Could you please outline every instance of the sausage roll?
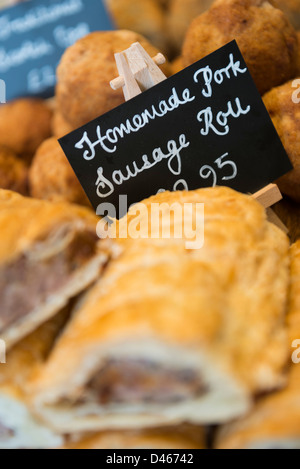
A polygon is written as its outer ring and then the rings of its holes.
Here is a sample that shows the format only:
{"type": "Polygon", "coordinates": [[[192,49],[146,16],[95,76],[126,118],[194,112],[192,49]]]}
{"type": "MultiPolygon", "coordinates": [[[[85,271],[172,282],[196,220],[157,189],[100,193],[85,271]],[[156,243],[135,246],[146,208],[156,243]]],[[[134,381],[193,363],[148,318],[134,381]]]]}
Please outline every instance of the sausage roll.
{"type": "MultiPolygon", "coordinates": [[[[259,401],[254,410],[245,418],[232,424],[225,426],[220,432],[217,441],[217,447],[221,449],[300,449],[300,401],[299,397],[300,381],[300,260],[300,240],[291,249],[292,262],[291,271],[291,283],[288,322],[289,332],[289,342],[292,346],[291,351],[293,362],[289,370],[288,385],[284,390],[266,397],[259,401]]],[[[268,342],[264,345],[268,349],[268,342]]]]}
{"type": "Polygon", "coordinates": [[[5,364],[0,364],[0,449],[41,449],[55,447],[63,444],[63,438],[52,431],[35,418],[31,412],[27,404],[27,396],[28,384],[48,356],[60,331],[64,326],[69,316],[69,312],[67,308],[62,311],[53,319],[44,324],[33,333],[17,344],[7,355],[5,364]]]}
{"type": "Polygon", "coordinates": [[[52,133],[57,139],[62,137],[72,132],[72,131],[76,129],[72,127],[61,114],[59,111],[55,110],[52,121],[52,133]]]}
{"type": "MultiPolygon", "coordinates": [[[[291,80],[281,86],[274,88],[263,96],[263,100],[283,145],[293,166],[293,170],[280,178],[277,183],[282,193],[294,200],[295,202],[300,203],[300,126],[300,113],[299,106],[295,100],[295,91],[298,97],[298,90],[294,89],[295,83],[291,80]]],[[[299,64],[300,62],[300,46],[299,48],[299,64]]],[[[298,79],[294,81],[299,84],[298,79]]],[[[300,69],[298,74],[300,78],[300,69]]],[[[297,211],[299,210],[297,205],[297,211]]]]}
{"type": "Polygon", "coordinates": [[[64,203],[53,203],[26,198],[10,191],[0,190],[0,223],[1,227],[0,240],[0,336],[9,347],[31,332],[44,322],[49,319],[67,304],[69,299],[82,291],[98,277],[100,268],[104,261],[104,255],[98,251],[96,228],[98,219],[92,212],[87,209],[64,203]]]}
{"type": "MultiPolygon", "coordinates": [[[[137,428],[186,422],[201,424],[213,424],[227,421],[244,414],[250,409],[253,394],[282,386],[284,382],[283,369],[286,362],[288,349],[284,318],[286,307],[289,271],[288,240],[285,234],[267,221],[264,209],[250,197],[225,188],[210,188],[191,192],[163,193],[146,200],[139,219],[134,213],[137,207],[133,207],[127,216],[120,221],[120,225],[135,223],[145,227],[138,239],[123,237],[111,242],[114,257],[108,265],[102,278],[79,303],[74,316],[34,386],[34,405],[38,413],[55,428],[61,431],[95,431],[108,428],[137,428]],[[184,221],[186,226],[196,204],[203,203],[205,207],[204,229],[205,241],[203,249],[193,250],[187,247],[185,237],[147,238],[148,229],[154,229],[155,220],[144,223],[151,207],[159,203],[163,211],[174,203],[186,210],[184,221]]],[[[171,232],[182,223],[179,209],[167,222],[166,212],[161,214],[164,225],[169,225],[171,232]]]]}
{"type": "Polygon", "coordinates": [[[94,434],[75,443],[70,443],[63,449],[78,449],[82,450],[109,449],[206,449],[205,437],[205,433],[202,427],[197,427],[186,425],[177,427],[173,427],[125,431],[108,431],[94,434]]]}

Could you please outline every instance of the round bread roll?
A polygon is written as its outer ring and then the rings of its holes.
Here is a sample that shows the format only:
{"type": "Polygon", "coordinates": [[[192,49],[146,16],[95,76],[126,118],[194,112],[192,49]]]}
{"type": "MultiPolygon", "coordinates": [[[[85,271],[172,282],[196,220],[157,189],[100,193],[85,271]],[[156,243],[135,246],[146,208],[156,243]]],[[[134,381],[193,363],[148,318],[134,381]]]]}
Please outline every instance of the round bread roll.
{"type": "Polygon", "coordinates": [[[263,99],[269,113],[290,159],[294,167],[293,171],[280,178],[277,182],[280,189],[283,193],[289,196],[296,201],[300,203],[300,79],[293,81],[293,80],[279,87],[275,88],[266,94],[263,99]]]}
{"type": "Polygon", "coordinates": [[[283,13],[264,0],[217,0],[208,11],[193,21],[188,31],[183,48],[183,60],[184,66],[188,66],[218,49],[234,39],[236,40],[257,86],[261,94],[262,94],[294,77],[297,73],[298,38],[295,31],[283,13]]]}
{"type": "Polygon", "coordinates": [[[34,158],[29,174],[29,179],[30,195],[36,198],[57,202],[64,201],[84,205],[90,205],[88,199],[83,190],[74,172],[58,142],[55,138],[50,138],[44,142],[39,148],[34,158]]]}
{"type": "Polygon", "coordinates": [[[197,17],[209,9],[213,2],[213,0],[171,0],[169,13],[168,16],[168,29],[173,46],[175,47],[177,51],[181,50],[184,40],[185,35],[191,22],[197,17]]]}
{"type": "Polygon", "coordinates": [[[1,146],[0,149],[0,188],[13,191],[18,192],[24,195],[28,194],[27,193],[27,181],[28,171],[26,166],[24,162],[17,157],[12,151],[6,148],[1,146]]]}
{"type": "Polygon", "coordinates": [[[133,31],[143,35],[162,52],[167,53],[168,49],[167,41],[165,33],[165,17],[164,12],[160,3],[154,0],[106,0],[106,3],[118,28],[133,31]]]}
{"type": "MultiPolygon", "coordinates": [[[[81,126],[116,107],[124,102],[124,97],[122,89],[115,91],[110,87],[110,81],[119,75],[115,61],[114,54],[128,48],[135,42],[139,42],[153,58],[159,51],[140,35],[129,31],[114,31],[112,32],[95,32],[80,40],[66,51],[58,68],[57,101],[58,110],[69,124],[75,128],[81,126]]],[[[169,64],[161,66],[163,72],[168,76],[170,73],[169,64]]]]}
{"type": "Polygon", "coordinates": [[[52,112],[45,101],[38,99],[19,99],[0,106],[0,144],[12,150],[17,156],[21,157],[26,161],[30,161],[38,147],[43,141],[51,136],[51,128],[52,112]]]}

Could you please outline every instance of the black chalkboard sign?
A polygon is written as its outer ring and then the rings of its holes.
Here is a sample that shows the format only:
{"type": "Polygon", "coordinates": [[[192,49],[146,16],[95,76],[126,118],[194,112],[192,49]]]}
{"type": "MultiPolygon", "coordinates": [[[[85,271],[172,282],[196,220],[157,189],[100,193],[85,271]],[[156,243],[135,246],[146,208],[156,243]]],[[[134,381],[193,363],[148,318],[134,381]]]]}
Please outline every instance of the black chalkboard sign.
{"type": "MultiPolygon", "coordinates": [[[[253,81],[235,40],[202,60],[124,104],[61,139],[60,143],[74,170],[95,209],[103,202],[113,204],[116,209],[120,209],[120,195],[127,195],[129,206],[162,190],[193,189],[217,185],[225,185],[245,193],[254,193],[292,169],[291,164],[253,81]]],[[[117,215],[124,216],[123,210],[117,215]]]]}
{"type": "Polygon", "coordinates": [[[53,96],[56,79],[56,68],[65,49],[82,37],[95,30],[113,30],[112,22],[101,0],[30,0],[0,12],[0,78],[6,82],[6,97],[7,101],[20,97],[29,96],[35,96],[48,97],[53,96]]]}

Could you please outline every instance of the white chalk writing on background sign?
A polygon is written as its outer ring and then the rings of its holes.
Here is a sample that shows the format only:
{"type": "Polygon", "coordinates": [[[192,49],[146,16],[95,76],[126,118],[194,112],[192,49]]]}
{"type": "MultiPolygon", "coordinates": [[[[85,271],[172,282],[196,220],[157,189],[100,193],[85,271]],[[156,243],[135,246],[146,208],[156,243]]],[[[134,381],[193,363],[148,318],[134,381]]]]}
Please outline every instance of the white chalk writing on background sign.
{"type": "Polygon", "coordinates": [[[227,185],[245,192],[255,192],[290,170],[292,167],[235,42],[233,42],[218,51],[107,114],[65,137],[60,142],[81,183],[95,208],[104,199],[117,205],[117,196],[124,194],[129,195],[129,204],[137,202],[148,196],[164,190],[191,189],[204,186],[227,185]],[[274,164],[270,165],[271,151],[274,164]]]}
{"type": "Polygon", "coordinates": [[[9,10],[3,14],[0,19],[0,39],[7,39],[13,35],[22,34],[26,32],[30,32],[33,30],[51,23],[56,22],[64,17],[72,15],[81,12],[84,8],[82,0],[66,0],[59,3],[51,4],[41,4],[35,5],[29,4],[28,8],[23,17],[19,17],[11,19],[9,10]]]}

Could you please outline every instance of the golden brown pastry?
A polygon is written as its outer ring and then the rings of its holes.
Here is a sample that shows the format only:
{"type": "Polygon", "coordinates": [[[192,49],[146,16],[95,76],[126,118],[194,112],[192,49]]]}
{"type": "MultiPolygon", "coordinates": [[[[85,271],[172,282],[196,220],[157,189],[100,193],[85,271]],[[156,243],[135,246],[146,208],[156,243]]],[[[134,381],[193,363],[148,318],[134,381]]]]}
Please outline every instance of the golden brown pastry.
{"type": "Polygon", "coordinates": [[[91,211],[86,208],[64,203],[52,203],[23,197],[10,191],[0,190],[0,222],[1,228],[0,241],[0,336],[9,347],[34,330],[41,324],[50,318],[66,305],[70,298],[82,291],[98,277],[103,260],[103,255],[98,252],[96,229],[98,218],[91,211]]]}
{"type": "Polygon", "coordinates": [[[76,130],[75,127],[71,126],[67,120],[57,111],[55,111],[53,115],[52,124],[52,133],[57,139],[61,138],[70,133],[74,130],[76,130]]]}
{"type": "Polygon", "coordinates": [[[11,190],[26,195],[27,191],[27,184],[28,170],[24,162],[15,155],[12,151],[5,147],[0,146],[0,188],[5,189],[11,190]]]}
{"type": "Polygon", "coordinates": [[[20,99],[0,106],[0,145],[6,146],[19,156],[25,160],[30,161],[38,147],[43,141],[51,136],[51,126],[52,112],[48,105],[43,101],[39,99],[20,99]]]}
{"type": "MultiPolygon", "coordinates": [[[[256,406],[252,413],[242,420],[224,427],[220,433],[217,442],[218,449],[300,449],[300,401],[299,397],[300,375],[300,363],[292,364],[290,369],[288,386],[282,391],[262,399],[256,406]]],[[[291,289],[288,319],[289,333],[289,343],[292,345],[296,339],[298,342],[298,358],[300,354],[300,242],[297,242],[291,249],[292,262],[291,271],[291,289]]],[[[291,356],[293,350],[297,356],[296,348],[291,348],[291,356]]]]}
{"type": "Polygon", "coordinates": [[[296,29],[300,29],[300,0],[271,0],[270,3],[271,3],[276,7],[282,10],[285,14],[291,23],[296,29]]]}
{"type": "Polygon", "coordinates": [[[62,444],[63,442],[62,438],[43,425],[31,412],[27,402],[28,398],[27,392],[29,383],[48,357],[58,335],[64,326],[69,315],[68,309],[61,311],[56,317],[43,325],[33,333],[16,345],[8,354],[6,358],[6,364],[0,364],[0,449],[37,449],[52,448],[62,444]]]}
{"type": "Polygon", "coordinates": [[[208,11],[194,20],[188,30],[183,49],[183,66],[188,66],[218,49],[234,39],[236,40],[259,91],[262,94],[274,87],[279,85],[294,77],[297,73],[298,39],[295,31],[283,13],[264,0],[217,0],[208,11]]]}
{"type": "Polygon", "coordinates": [[[197,17],[206,11],[212,6],[213,0],[171,0],[170,4],[170,8],[168,14],[168,30],[170,34],[172,41],[173,46],[175,46],[177,51],[181,51],[182,46],[184,41],[185,35],[191,22],[197,17]]]}
{"type": "MultiPolygon", "coordinates": [[[[290,292],[289,307],[287,321],[288,322],[289,342],[291,343],[295,340],[300,339],[300,241],[297,241],[291,248],[290,252],[291,254],[291,281],[290,292]]],[[[295,372],[294,376],[298,375],[300,379],[300,368],[295,366],[296,367],[292,367],[295,372]]]]}
{"type": "Polygon", "coordinates": [[[153,0],[106,0],[107,6],[116,24],[119,29],[129,30],[141,34],[145,37],[156,47],[162,52],[167,53],[168,49],[167,39],[165,33],[165,16],[161,5],[157,2],[153,0]]]}
{"type": "Polygon", "coordinates": [[[3,9],[1,8],[6,8],[21,2],[25,0],[0,0],[0,8],[3,9]]]}
{"type": "Polygon", "coordinates": [[[43,199],[55,202],[67,202],[90,206],[90,204],[73,170],[56,138],[52,138],[45,141],[39,148],[34,158],[30,170],[29,175],[30,195],[39,199],[43,199]]]}
{"type": "MultiPolygon", "coordinates": [[[[124,98],[122,89],[115,91],[110,88],[110,81],[119,75],[116,66],[114,54],[128,48],[135,42],[139,42],[153,58],[159,51],[140,35],[129,31],[114,31],[112,32],[99,32],[93,33],[80,40],[66,51],[58,68],[57,102],[58,110],[71,126],[79,127],[110,110],[123,103],[124,98]]],[[[165,74],[169,75],[169,67],[167,63],[161,68],[165,74]]]]}
{"type": "MultiPolygon", "coordinates": [[[[293,80],[279,87],[275,88],[265,95],[263,99],[266,107],[288,155],[294,167],[295,168],[277,181],[279,187],[282,192],[296,201],[300,202],[300,107],[299,103],[293,102],[294,93],[297,93],[297,88],[300,90],[300,79],[298,79],[298,86],[293,88],[293,80]]],[[[299,91],[296,97],[300,97],[300,91],[299,91]]]]}
{"type": "MultiPolygon", "coordinates": [[[[126,431],[112,431],[102,432],[83,439],[79,442],[67,445],[64,449],[78,449],[82,450],[99,449],[184,449],[206,449],[204,430],[200,427],[196,427],[184,425],[179,427],[172,427],[151,429],[126,431]]],[[[175,455],[172,460],[175,462],[175,455]]]]}
{"type": "Polygon", "coordinates": [[[284,197],[283,200],[278,203],[274,206],[272,208],[277,215],[288,229],[288,234],[291,241],[293,243],[300,239],[300,204],[293,201],[287,197],[284,197]]]}
{"type": "Polygon", "coordinates": [[[46,422],[61,432],[140,428],[177,424],[183,422],[202,424],[226,422],[247,412],[251,408],[253,394],[271,390],[283,384],[283,367],[286,362],[288,349],[284,324],[288,282],[288,240],[285,234],[267,221],[264,209],[251,198],[226,188],[213,188],[191,192],[163,193],[144,201],[147,212],[143,211],[138,219],[133,209],[116,225],[123,231],[127,224],[129,231],[138,220],[141,227],[140,237],[113,240],[111,246],[115,259],[109,263],[101,280],[78,304],[72,319],[33,388],[33,406],[46,422]],[[191,209],[198,203],[205,203],[205,242],[202,249],[194,250],[187,248],[186,237],[147,239],[148,231],[159,227],[159,223],[147,224],[150,207],[157,203],[161,205],[164,228],[182,228],[182,219],[177,211],[186,206],[185,231],[195,212],[191,209]],[[175,215],[170,217],[168,210],[174,203],[175,215]]]}

